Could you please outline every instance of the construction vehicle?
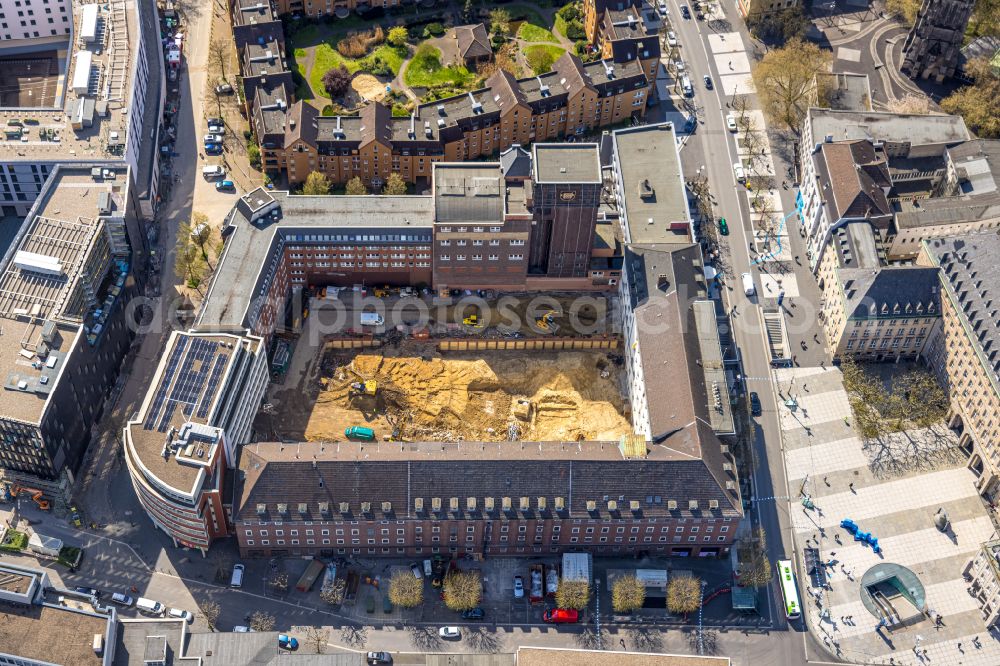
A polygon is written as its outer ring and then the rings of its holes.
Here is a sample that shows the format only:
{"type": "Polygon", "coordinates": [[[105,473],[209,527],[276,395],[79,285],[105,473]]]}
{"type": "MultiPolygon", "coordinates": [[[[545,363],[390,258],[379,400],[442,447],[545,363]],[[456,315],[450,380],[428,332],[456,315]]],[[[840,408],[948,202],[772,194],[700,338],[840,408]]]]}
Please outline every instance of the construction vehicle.
{"type": "Polygon", "coordinates": [[[465,317],[463,320],[463,325],[475,328],[482,328],[484,324],[483,320],[476,314],[465,317]]]}
{"type": "Polygon", "coordinates": [[[390,286],[385,286],[381,287],[373,287],[373,295],[377,298],[383,298],[387,297],[390,293],[390,286]]]}
{"type": "Polygon", "coordinates": [[[42,510],[46,511],[50,509],[50,504],[47,500],[43,499],[43,492],[38,489],[28,487],[24,487],[19,485],[15,485],[12,490],[12,495],[16,497],[22,494],[30,494],[32,499],[38,506],[42,510]]]}
{"type": "Polygon", "coordinates": [[[378,384],[376,380],[370,379],[369,380],[354,382],[350,384],[350,389],[351,395],[356,395],[375,396],[378,388],[378,384]]]}
{"type": "Polygon", "coordinates": [[[70,511],[69,522],[78,528],[82,526],[82,520],[80,514],[75,506],[71,506],[69,510],[70,511]]]}

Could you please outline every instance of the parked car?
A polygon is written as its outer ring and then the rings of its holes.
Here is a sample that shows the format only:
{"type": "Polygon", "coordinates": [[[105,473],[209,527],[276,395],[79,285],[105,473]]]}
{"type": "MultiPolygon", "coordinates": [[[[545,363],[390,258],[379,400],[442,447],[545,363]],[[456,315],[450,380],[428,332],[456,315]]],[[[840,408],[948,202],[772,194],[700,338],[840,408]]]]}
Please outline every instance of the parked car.
{"type": "Polygon", "coordinates": [[[170,608],[168,611],[168,616],[172,618],[182,619],[189,623],[193,622],[194,618],[193,614],[189,611],[175,608],[170,608]]]}
{"type": "Polygon", "coordinates": [[[206,154],[211,155],[218,155],[223,152],[221,144],[213,144],[205,144],[204,148],[206,154]]]}
{"type": "Polygon", "coordinates": [[[222,143],[223,137],[219,134],[211,133],[204,135],[203,139],[205,144],[218,143],[222,143]]]}
{"type": "Polygon", "coordinates": [[[752,416],[758,417],[762,415],[762,408],[760,400],[758,394],[755,392],[750,392],[749,396],[752,416]]]}
{"type": "Polygon", "coordinates": [[[485,615],[485,612],[483,608],[478,607],[471,609],[467,610],[462,613],[462,618],[466,620],[471,620],[476,621],[484,619],[485,615]]]}
{"type": "Polygon", "coordinates": [[[724,236],[728,236],[730,232],[726,218],[720,218],[718,222],[718,226],[720,234],[724,236]]]}
{"type": "Polygon", "coordinates": [[[228,94],[233,94],[233,87],[227,83],[223,83],[215,87],[215,92],[217,95],[228,94]]]}
{"type": "Polygon", "coordinates": [[[226,191],[235,189],[235,185],[233,181],[228,180],[217,181],[215,186],[217,191],[226,191]]]}
{"type": "Polygon", "coordinates": [[[683,18],[689,20],[691,17],[690,8],[686,5],[681,5],[680,7],[683,18]]]}
{"type": "Polygon", "coordinates": [[[293,637],[289,636],[285,634],[278,634],[278,647],[291,650],[297,650],[299,646],[297,639],[293,637]]]}
{"type": "Polygon", "coordinates": [[[208,124],[208,131],[214,134],[225,135],[225,127],[220,119],[209,119],[208,124]]]}
{"type": "Polygon", "coordinates": [[[369,441],[374,441],[375,437],[375,434],[373,429],[363,426],[351,426],[345,429],[345,437],[349,439],[369,441]]]}
{"type": "Polygon", "coordinates": [[[411,572],[412,572],[416,579],[421,580],[423,577],[423,572],[421,566],[417,563],[411,563],[410,568],[411,572]]]}
{"type": "Polygon", "coordinates": [[[522,577],[518,575],[519,576],[514,576],[513,582],[513,586],[514,594],[515,599],[519,599],[524,597],[524,586],[522,577]]]}
{"type": "Polygon", "coordinates": [[[94,588],[81,586],[78,586],[73,589],[77,592],[95,597],[96,598],[101,598],[101,593],[98,589],[94,588]]]}
{"type": "Polygon", "coordinates": [[[572,609],[549,609],[544,612],[543,617],[543,621],[547,623],[576,623],[579,619],[579,611],[572,609]]]}
{"type": "Polygon", "coordinates": [[[461,638],[460,628],[456,626],[447,626],[439,628],[439,637],[448,640],[457,640],[461,638]]]}
{"type": "MultiPolygon", "coordinates": [[[[207,120],[207,124],[210,126],[223,126],[224,122],[222,118],[216,117],[209,117],[207,120]]],[[[214,130],[209,130],[212,131],[214,130]]]]}
{"type": "Polygon", "coordinates": [[[367,654],[367,664],[370,666],[379,666],[388,664],[392,664],[392,658],[389,652],[382,651],[374,652],[370,650],[367,654]]]}
{"type": "Polygon", "coordinates": [[[727,129],[731,132],[738,132],[738,127],[735,118],[731,113],[726,116],[726,121],[727,129]]]}
{"type": "Polygon", "coordinates": [[[713,82],[710,76],[704,74],[703,78],[704,84],[706,88],[706,89],[711,90],[713,89],[713,82]]]}
{"type": "Polygon", "coordinates": [[[662,0],[658,4],[658,11],[661,16],[665,17],[669,15],[669,11],[667,3],[662,0]]]}
{"type": "Polygon", "coordinates": [[[233,632],[238,633],[250,633],[254,631],[246,626],[241,625],[237,625],[233,627],[233,632]]]}
{"type": "Polygon", "coordinates": [[[120,593],[113,593],[111,599],[112,602],[123,606],[130,607],[134,604],[134,598],[126,594],[120,593]]]}
{"type": "Polygon", "coordinates": [[[669,46],[677,46],[678,41],[674,32],[672,31],[668,31],[667,39],[669,46]]]}

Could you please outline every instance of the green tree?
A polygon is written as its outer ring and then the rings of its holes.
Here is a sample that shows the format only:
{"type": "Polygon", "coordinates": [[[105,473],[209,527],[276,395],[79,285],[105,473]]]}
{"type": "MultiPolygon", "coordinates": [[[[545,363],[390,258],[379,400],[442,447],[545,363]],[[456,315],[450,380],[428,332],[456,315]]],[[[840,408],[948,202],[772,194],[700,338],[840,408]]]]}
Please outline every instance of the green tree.
{"type": "Polygon", "coordinates": [[[397,26],[390,29],[388,33],[387,40],[389,45],[399,48],[405,47],[408,39],[408,33],[406,28],[401,26],[397,26]]]}
{"type": "Polygon", "coordinates": [[[564,581],[560,582],[556,594],[556,602],[559,608],[563,608],[579,610],[584,610],[589,603],[590,597],[590,584],[586,581],[564,581]]]}
{"type": "Polygon", "coordinates": [[[208,270],[208,265],[197,245],[192,240],[189,233],[183,233],[183,224],[181,231],[178,235],[175,257],[175,273],[184,283],[187,287],[200,291],[200,286],[208,270]]]}
{"type": "Polygon", "coordinates": [[[770,44],[783,44],[790,40],[804,37],[809,24],[800,6],[796,5],[779,11],[753,14],[747,20],[748,26],[756,37],[770,44]]]}
{"type": "Polygon", "coordinates": [[[987,58],[976,58],[966,63],[966,71],[974,80],[973,84],[961,88],[942,100],[941,107],[947,113],[959,115],[964,119],[969,128],[982,138],[1000,138],[1000,77],[994,72],[987,58]]]}
{"type": "Polygon", "coordinates": [[[462,12],[462,16],[463,20],[467,23],[471,22],[473,18],[475,13],[474,6],[472,0],[466,0],[462,12]]]}
{"type": "Polygon", "coordinates": [[[612,588],[612,605],[615,612],[620,613],[629,613],[635,610],[642,608],[645,598],[645,586],[633,575],[627,575],[615,578],[612,588]]]}
{"type": "Polygon", "coordinates": [[[780,124],[798,135],[806,111],[816,96],[815,74],[829,70],[833,55],[810,42],[794,39],[782,48],[770,50],[753,70],[753,79],[765,113],[773,122],[780,124]]]}
{"type": "Polygon", "coordinates": [[[208,257],[206,247],[211,239],[212,235],[212,229],[209,223],[208,216],[203,213],[195,211],[192,215],[191,221],[180,225],[179,232],[186,235],[192,244],[198,248],[201,253],[202,258],[207,261],[208,257]]]}
{"type": "Polygon", "coordinates": [[[490,11],[489,17],[490,29],[492,33],[503,35],[509,35],[511,15],[506,9],[500,8],[495,8],[490,11]]]}
{"type": "Polygon", "coordinates": [[[478,571],[455,571],[448,575],[443,582],[444,603],[451,611],[465,611],[476,607],[480,604],[483,594],[482,580],[478,571]]]}
{"type": "Polygon", "coordinates": [[[359,177],[355,176],[346,183],[346,194],[351,195],[363,195],[368,194],[367,188],[359,177]]]}
{"type": "Polygon", "coordinates": [[[672,612],[686,615],[697,610],[701,604],[701,580],[697,578],[688,576],[674,576],[668,584],[667,593],[667,608],[672,612]]]}
{"type": "Polygon", "coordinates": [[[392,172],[388,177],[385,185],[383,189],[383,194],[388,195],[405,195],[407,192],[407,185],[404,179],[396,172],[392,172]]]}
{"type": "Polygon", "coordinates": [[[308,174],[301,193],[305,195],[325,195],[330,193],[331,183],[327,176],[323,172],[313,171],[308,174]]]}
{"type": "Polygon", "coordinates": [[[404,608],[411,608],[420,605],[423,601],[423,594],[424,590],[423,579],[416,579],[410,570],[397,570],[392,576],[389,582],[389,599],[395,605],[404,608]]]}
{"type": "Polygon", "coordinates": [[[972,36],[1000,36],[1000,0],[977,0],[970,21],[968,34],[972,36]]]}
{"type": "Polygon", "coordinates": [[[525,53],[525,58],[529,66],[532,70],[534,74],[539,75],[549,72],[555,60],[554,55],[544,48],[528,48],[525,53]]]}
{"type": "Polygon", "coordinates": [[[256,143],[250,142],[247,147],[247,153],[250,166],[258,170],[261,166],[261,154],[260,149],[256,143]]]}
{"type": "Polygon", "coordinates": [[[886,0],[886,8],[887,12],[900,18],[903,22],[909,26],[913,26],[921,5],[921,0],[886,0]]]}

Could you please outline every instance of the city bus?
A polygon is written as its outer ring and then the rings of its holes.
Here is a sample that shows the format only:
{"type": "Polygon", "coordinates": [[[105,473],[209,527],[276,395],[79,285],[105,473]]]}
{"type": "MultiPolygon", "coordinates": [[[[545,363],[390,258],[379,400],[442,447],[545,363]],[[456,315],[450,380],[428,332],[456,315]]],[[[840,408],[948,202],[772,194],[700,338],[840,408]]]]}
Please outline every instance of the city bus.
{"type": "Polygon", "coordinates": [[[798,619],[801,614],[801,607],[791,560],[778,560],[776,564],[778,579],[785,607],[785,614],[787,619],[792,620],[798,619]]]}

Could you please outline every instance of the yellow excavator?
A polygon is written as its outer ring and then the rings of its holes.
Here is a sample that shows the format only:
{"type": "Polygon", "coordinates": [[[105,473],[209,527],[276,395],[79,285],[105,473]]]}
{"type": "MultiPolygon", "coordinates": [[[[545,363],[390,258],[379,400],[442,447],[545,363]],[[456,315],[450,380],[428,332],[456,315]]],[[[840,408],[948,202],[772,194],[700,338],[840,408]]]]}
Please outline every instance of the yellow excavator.
{"type": "Polygon", "coordinates": [[[554,327],[554,319],[561,314],[556,311],[549,311],[537,319],[535,323],[538,328],[544,331],[548,331],[554,327]]]}
{"type": "Polygon", "coordinates": [[[477,313],[472,315],[468,316],[463,319],[463,325],[475,328],[480,328],[484,326],[484,323],[477,313]]]}

